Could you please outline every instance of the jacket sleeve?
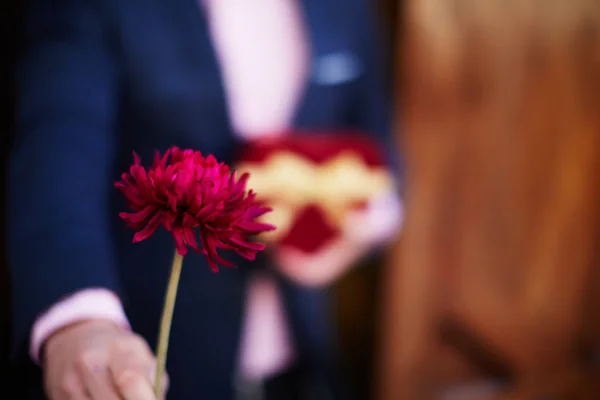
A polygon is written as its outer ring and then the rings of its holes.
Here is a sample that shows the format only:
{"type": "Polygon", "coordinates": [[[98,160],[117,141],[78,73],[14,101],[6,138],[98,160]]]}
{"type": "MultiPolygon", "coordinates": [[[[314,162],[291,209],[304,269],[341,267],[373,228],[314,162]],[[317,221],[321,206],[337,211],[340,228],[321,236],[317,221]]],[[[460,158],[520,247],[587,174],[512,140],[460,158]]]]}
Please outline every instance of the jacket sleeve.
{"type": "Polygon", "coordinates": [[[360,110],[361,126],[377,136],[385,149],[388,162],[400,186],[402,179],[402,160],[393,130],[393,122],[392,111],[393,103],[392,82],[388,59],[385,55],[385,41],[383,40],[382,29],[376,29],[381,25],[376,10],[377,2],[365,0],[357,0],[359,4],[358,18],[360,22],[360,35],[362,55],[365,65],[362,93],[360,101],[360,110]]]}
{"type": "Polygon", "coordinates": [[[386,244],[395,237],[402,228],[404,219],[403,195],[403,170],[401,153],[397,144],[392,125],[392,84],[388,67],[389,63],[384,55],[384,43],[379,26],[376,10],[376,2],[365,0],[355,0],[359,2],[357,18],[360,22],[360,35],[362,54],[365,65],[363,83],[359,105],[360,124],[362,128],[376,135],[384,149],[385,155],[395,180],[396,187],[391,192],[371,200],[359,221],[362,226],[363,235],[369,237],[368,241],[374,245],[374,249],[368,256],[375,256],[382,245],[386,244]]]}
{"type": "Polygon", "coordinates": [[[40,314],[65,297],[86,288],[104,288],[116,293],[120,292],[110,231],[114,219],[109,210],[116,145],[114,125],[118,98],[118,68],[110,48],[106,27],[99,9],[93,0],[35,0],[31,6],[24,31],[25,48],[17,73],[17,134],[9,161],[8,194],[8,249],[12,280],[14,343],[16,351],[27,348],[33,322],[40,314]]]}

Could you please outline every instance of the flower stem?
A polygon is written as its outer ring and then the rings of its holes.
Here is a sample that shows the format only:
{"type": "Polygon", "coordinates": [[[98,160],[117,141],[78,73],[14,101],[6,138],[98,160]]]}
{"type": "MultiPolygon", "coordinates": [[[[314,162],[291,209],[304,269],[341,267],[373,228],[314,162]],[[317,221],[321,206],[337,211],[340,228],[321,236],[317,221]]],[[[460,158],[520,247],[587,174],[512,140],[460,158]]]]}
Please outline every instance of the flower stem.
{"type": "Polygon", "coordinates": [[[172,264],[170,276],[165,297],[161,320],[159,332],[158,344],[156,353],[157,357],[156,373],[154,385],[154,392],[157,399],[161,398],[163,380],[165,372],[170,332],[178,286],[181,273],[183,258],[176,250],[172,264]]]}

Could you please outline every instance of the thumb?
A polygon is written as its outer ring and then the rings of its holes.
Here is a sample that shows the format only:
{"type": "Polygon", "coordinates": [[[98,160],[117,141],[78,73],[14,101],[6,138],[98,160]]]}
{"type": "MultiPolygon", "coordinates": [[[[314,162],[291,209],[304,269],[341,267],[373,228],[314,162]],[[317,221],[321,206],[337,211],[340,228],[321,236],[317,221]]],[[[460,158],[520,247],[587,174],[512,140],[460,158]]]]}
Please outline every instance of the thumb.
{"type": "MultiPolygon", "coordinates": [[[[167,394],[170,383],[170,379],[166,370],[162,378],[161,386],[162,398],[158,400],[160,400],[166,398],[166,394],[167,394]]],[[[148,380],[150,381],[153,388],[156,380],[156,361],[153,361],[151,368],[148,371],[148,380]]]]}
{"type": "Polygon", "coordinates": [[[133,369],[125,369],[121,371],[115,371],[114,382],[124,400],[157,400],[154,395],[153,388],[147,379],[140,372],[133,369]]]}

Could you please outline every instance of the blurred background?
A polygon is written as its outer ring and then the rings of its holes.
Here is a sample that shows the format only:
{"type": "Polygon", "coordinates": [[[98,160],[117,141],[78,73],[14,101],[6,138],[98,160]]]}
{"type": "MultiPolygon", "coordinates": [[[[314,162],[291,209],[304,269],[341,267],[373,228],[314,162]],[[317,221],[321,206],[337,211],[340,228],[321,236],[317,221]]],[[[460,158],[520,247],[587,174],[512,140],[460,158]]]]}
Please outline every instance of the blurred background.
{"type": "Polygon", "coordinates": [[[6,378],[8,365],[10,340],[9,335],[10,324],[9,309],[10,288],[9,288],[5,249],[5,209],[6,161],[14,127],[14,95],[13,78],[14,64],[19,46],[19,41],[15,39],[26,8],[26,2],[10,1],[0,4],[0,37],[2,37],[2,46],[3,59],[0,69],[0,91],[1,103],[5,105],[0,110],[0,123],[2,134],[2,173],[1,177],[2,196],[0,196],[2,229],[0,240],[0,251],[2,255],[0,261],[0,375],[6,378]]]}
{"type": "MultiPolygon", "coordinates": [[[[380,26],[394,80],[396,141],[406,160],[406,223],[400,238],[378,260],[354,269],[336,284],[335,316],[345,375],[360,399],[600,399],[600,295],[598,262],[600,161],[600,2],[596,0],[452,0],[377,0],[384,23],[380,26]]],[[[10,0],[0,5],[4,60],[0,90],[5,106],[0,108],[3,149],[9,142],[12,129],[12,61],[21,47],[14,38],[27,2],[10,0]]],[[[9,314],[6,264],[2,263],[0,285],[0,364],[7,367],[9,314]]]]}

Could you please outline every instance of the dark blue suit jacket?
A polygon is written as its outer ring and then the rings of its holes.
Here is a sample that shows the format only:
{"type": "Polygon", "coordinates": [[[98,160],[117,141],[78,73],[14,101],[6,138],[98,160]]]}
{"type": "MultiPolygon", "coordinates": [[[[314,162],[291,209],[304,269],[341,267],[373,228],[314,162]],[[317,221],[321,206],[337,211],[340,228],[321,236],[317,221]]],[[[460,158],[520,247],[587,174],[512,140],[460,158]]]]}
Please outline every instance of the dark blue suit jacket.
{"type": "MultiPolygon", "coordinates": [[[[132,231],[126,230],[116,214],[126,208],[112,184],[130,163],[132,149],[149,162],[155,149],[163,150],[172,145],[195,148],[230,162],[236,143],[229,124],[220,71],[207,29],[206,19],[196,0],[35,0],[24,31],[27,48],[19,68],[18,132],[10,163],[9,247],[14,299],[14,334],[17,359],[21,361],[20,378],[28,380],[29,398],[39,398],[40,371],[27,360],[28,339],[34,318],[61,298],[84,288],[105,287],[120,294],[133,327],[155,346],[164,290],[173,251],[173,242],[164,231],[139,244],[131,244],[132,231]]],[[[297,128],[332,129],[351,127],[373,132],[389,145],[387,134],[387,94],[373,36],[370,5],[364,0],[303,0],[304,13],[311,35],[313,58],[312,77],[294,121],[297,128]],[[331,74],[331,65],[337,65],[337,73],[331,74]]],[[[229,269],[213,274],[201,255],[186,256],[174,319],[168,365],[172,381],[169,399],[184,400],[195,398],[226,400],[231,398],[246,276],[245,268],[229,269]]],[[[326,364],[329,345],[327,329],[327,294],[321,290],[303,289],[281,281],[300,353],[316,366],[326,364]]]]}

